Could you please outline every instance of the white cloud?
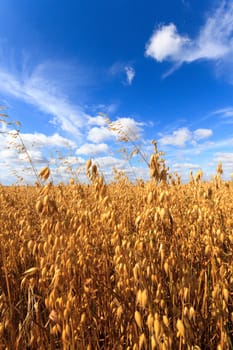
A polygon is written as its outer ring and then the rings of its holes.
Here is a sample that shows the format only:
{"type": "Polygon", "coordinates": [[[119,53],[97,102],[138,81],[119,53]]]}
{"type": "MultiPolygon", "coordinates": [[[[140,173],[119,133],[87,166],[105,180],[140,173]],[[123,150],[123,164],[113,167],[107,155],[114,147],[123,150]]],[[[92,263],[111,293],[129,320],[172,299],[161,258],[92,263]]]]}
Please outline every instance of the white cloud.
{"type": "Polygon", "coordinates": [[[210,129],[196,129],[193,133],[193,135],[194,139],[198,141],[199,140],[206,138],[208,138],[213,135],[213,131],[210,129]]]}
{"type": "Polygon", "coordinates": [[[233,153],[231,152],[227,153],[229,152],[218,152],[216,153],[215,154],[215,159],[216,161],[220,161],[224,162],[231,163],[232,167],[233,165],[233,153]]]}
{"type": "Polygon", "coordinates": [[[76,136],[81,135],[80,130],[85,124],[89,116],[85,112],[80,106],[72,104],[64,94],[58,89],[57,84],[55,84],[47,78],[42,75],[40,69],[35,68],[35,70],[29,75],[17,76],[2,68],[0,70],[0,91],[3,93],[24,101],[36,107],[41,111],[50,115],[53,123],[60,126],[62,130],[67,132],[76,136]]]}
{"type": "Polygon", "coordinates": [[[175,169],[199,169],[200,167],[200,165],[199,164],[185,163],[174,163],[173,165],[172,163],[172,168],[175,169]]]}
{"type": "Polygon", "coordinates": [[[229,1],[223,1],[209,16],[196,37],[191,39],[186,35],[179,34],[175,24],[164,25],[156,30],[152,35],[146,47],[145,54],[153,58],[159,62],[166,61],[170,61],[175,62],[178,66],[186,62],[187,63],[202,59],[209,60],[216,60],[220,58],[222,59],[233,53],[233,3],[229,1]]]}
{"type": "MultiPolygon", "coordinates": [[[[83,158],[79,156],[62,156],[62,154],[59,158],[59,164],[60,162],[59,168],[66,168],[67,166],[68,165],[73,166],[78,165],[82,165],[82,166],[86,164],[86,160],[83,158]]],[[[56,159],[52,159],[52,164],[56,165],[56,161],[58,165],[58,163],[56,159]]]]}
{"type": "Polygon", "coordinates": [[[110,75],[115,77],[120,76],[124,79],[123,83],[125,84],[126,83],[129,85],[131,85],[135,76],[135,70],[132,66],[131,64],[127,64],[122,62],[116,62],[110,67],[109,71],[110,75]],[[126,82],[125,80],[126,77],[126,82]]]}
{"type": "Polygon", "coordinates": [[[228,150],[230,147],[230,150],[233,146],[233,138],[224,138],[226,139],[222,139],[215,141],[205,141],[204,143],[200,143],[198,144],[194,142],[190,143],[192,144],[192,147],[187,148],[184,150],[182,152],[187,155],[199,155],[202,153],[203,155],[206,151],[209,154],[215,150],[228,150]]]}
{"type": "Polygon", "coordinates": [[[131,85],[135,76],[135,72],[134,68],[130,66],[126,66],[125,69],[126,76],[128,85],[131,85]]]}
{"type": "Polygon", "coordinates": [[[233,154],[232,152],[226,153],[228,152],[219,152],[215,154],[217,156],[217,160],[221,160],[225,159],[223,160],[228,160],[229,162],[229,160],[233,161],[233,154]]]}
{"type": "Polygon", "coordinates": [[[126,166],[126,161],[119,159],[115,157],[109,156],[103,156],[105,157],[101,157],[95,158],[95,162],[100,166],[102,171],[104,172],[104,168],[111,168],[111,169],[115,167],[115,168],[120,169],[124,168],[125,164],[126,166]]]}
{"type": "Polygon", "coordinates": [[[104,141],[110,140],[113,138],[118,138],[121,136],[129,136],[131,140],[135,140],[139,138],[141,135],[143,131],[142,127],[144,124],[136,121],[135,119],[131,118],[119,118],[116,120],[111,122],[112,129],[113,128],[117,130],[111,130],[107,127],[103,126],[99,127],[94,127],[89,130],[87,137],[88,140],[95,143],[100,143],[104,141]],[[119,132],[116,131],[119,130],[119,132]]]}
{"type": "Polygon", "coordinates": [[[90,129],[87,136],[87,140],[88,140],[95,143],[100,143],[104,141],[110,140],[114,136],[112,132],[106,127],[94,127],[90,129]]]}
{"type": "MultiPolygon", "coordinates": [[[[139,139],[142,134],[143,130],[144,123],[138,122],[134,119],[132,118],[128,118],[124,117],[126,118],[119,118],[115,121],[112,122],[112,126],[115,127],[121,131],[123,135],[128,135],[132,141],[133,140],[139,139]]],[[[120,135],[116,133],[115,133],[116,137],[120,135]]]]}
{"type": "Polygon", "coordinates": [[[223,166],[223,171],[229,173],[229,172],[232,173],[233,171],[233,153],[231,152],[218,152],[214,154],[214,160],[216,163],[221,162],[222,162],[223,166]]]}
{"type": "Polygon", "coordinates": [[[180,53],[183,49],[190,41],[188,38],[180,36],[177,32],[176,26],[172,22],[171,24],[162,26],[154,32],[148,43],[146,47],[146,56],[151,56],[159,62],[169,59],[174,60],[180,53]]]}
{"type": "Polygon", "coordinates": [[[35,133],[29,134],[21,133],[20,135],[24,145],[28,153],[26,153],[22,144],[19,138],[14,136],[14,130],[4,130],[4,133],[0,133],[0,139],[1,147],[0,154],[1,164],[3,163],[17,170],[19,173],[24,170],[25,167],[30,166],[28,155],[29,155],[34,165],[45,163],[49,163],[48,157],[48,153],[51,149],[55,150],[67,148],[73,149],[77,146],[74,142],[67,139],[56,133],[56,134],[50,136],[40,133],[35,133]]]}
{"type": "Polygon", "coordinates": [[[126,174],[131,181],[135,181],[135,180],[140,178],[146,181],[150,180],[150,173],[148,167],[129,167],[124,170],[126,174]]]}
{"type": "Polygon", "coordinates": [[[103,116],[97,115],[99,116],[93,117],[88,117],[88,125],[90,125],[105,126],[106,124],[106,118],[103,116]]]}
{"type": "Polygon", "coordinates": [[[85,143],[85,144],[81,146],[81,147],[77,149],[76,154],[80,155],[79,154],[92,156],[96,155],[100,153],[107,153],[109,150],[109,148],[107,144],[103,143],[97,144],[89,143],[85,143]]]}
{"type": "Polygon", "coordinates": [[[115,113],[118,107],[118,104],[114,103],[112,103],[108,105],[101,103],[100,104],[96,104],[98,105],[91,106],[91,110],[96,113],[96,112],[99,113],[104,113],[108,115],[109,114],[115,113]]]}
{"type": "Polygon", "coordinates": [[[171,145],[179,147],[184,147],[188,142],[192,143],[196,145],[196,141],[197,141],[210,137],[213,133],[211,129],[197,129],[192,132],[188,128],[184,127],[185,128],[180,128],[174,131],[170,134],[168,135],[164,135],[160,134],[162,137],[158,140],[159,142],[162,146],[167,145],[171,145]]]}
{"type": "MultiPolygon", "coordinates": [[[[18,146],[17,140],[13,138],[8,134],[0,134],[0,141],[1,145],[0,156],[0,166],[2,170],[0,173],[0,183],[7,184],[15,183],[19,177],[22,177],[22,175],[25,171],[25,167],[29,166],[30,164],[28,160],[25,163],[24,157],[26,156],[25,152],[21,151],[18,146]]],[[[42,157],[39,151],[35,153],[36,161],[40,162],[42,157]]],[[[3,131],[6,132],[8,131],[3,131]]]]}
{"type": "Polygon", "coordinates": [[[157,141],[159,141],[161,145],[172,145],[182,147],[184,147],[186,143],[192,139],[192,134],[188,128],[180,128],[172,133],[171,135],[166,135],[162,137],[157,141]]]}
{"type": "Polygon", "coordinates": [[[4,170],[0,176],[0,182],[6,184],[15,183],[16,179],[21,177],[25,179],[26,183],[33,183],[36,179],[35,175],[32,170],[31,160],[36,169],[48,163],[52,165],[52,162],[49,153],[51,151],[62,150],[67,148],[71,150],[76,148],[76,143],[56,133],[52,135],[47,135],[40,133],[21,133],[20,135],[28,153],[26,153],[20,140],[18,137],[14,137],[16,131],[7,129],[4,126],[4,131],[1,127],[0,140],[1,147],[0,154],[0,165],[4,170]]]}
{"type": "Polygon", "coordinates": [[[27,148],[30,147],[35,147],[39,148],[48,147],[52,147],[57,148],[55,147],[64,148],[62,147],[70,148],[74,148],[76,147],[76,143],[56,133],[50,136],[40,133],[22,133],[21,136],[27,148]]]}
{"type": "Polygon", "coordinates": [[[227,107],[225,108],[219,109],[213,112],[212,115],[217,115],[221,116],[225,118],[233,117],[233,107],[227,107]]]}
{"type": "Polygon", "coordinates": [[[24,162],[23,165],[25,165],[25,162],[29,162],[28,154],[30,155],[31,160],[32,158],[33,164],[42,164],[49,163],[48,159],[47,158],[43,153],[41,150],[36,150],[30,149],[32,150],[28,150],[28,153],[29,154],[24,153],[24,152],[19,154],[18,156],[19,160],[23,161],[24,162]]]}
{"type": "MultiPolygon", "coordinates": [[[[2,161],[10,162],[16,158],[16,153],[14,149],[7,149],[1,148],[0,153],[1,162],[2,161]]],[[[6,147],[6,143],[4,146],[4,143],[2,142],[4,142],[2,138],[0,138],[1,142],[1,147],[6,147]]]]}

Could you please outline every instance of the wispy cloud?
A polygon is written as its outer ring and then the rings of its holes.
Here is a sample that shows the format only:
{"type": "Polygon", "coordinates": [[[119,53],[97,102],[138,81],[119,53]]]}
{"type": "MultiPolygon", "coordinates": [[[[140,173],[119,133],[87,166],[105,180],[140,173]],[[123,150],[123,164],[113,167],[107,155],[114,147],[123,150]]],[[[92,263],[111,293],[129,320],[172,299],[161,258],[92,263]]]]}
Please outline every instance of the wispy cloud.
{"type": "Polygon", "coordinates": [[[202,139],[208,138],[213,135],[213,131],[210,129],[203,129],[199,128],[201,129],[196,129],[193,133],[193,138],[198,141],[202,139]]]}
{"type": "Polygon", "coordinates": [[[116,62],[110,67],[109,71],[110,75],[118,77],[116,76],[118,76],[122,78],[123,85],[124,84],[131,85],[135,76],[136,72],[134,68],[131,64],[127,64],[122,62],[116,62]]]}
{"type": "Polygon", "coordinates": [[[225,108],[219,109],[213,112],[212,115],[218,115],[225,118],[229,118],[233,117],[233,107],[227,107],[225,108]]]}
{"type": "Polygon", "coordinates": [[[35,68],[31,74],[14,74],[2,68],[0,70],[0,91],[5,94],[23,101],[34,106],[51,117],[50,121],[54,124],[59,126],[62,130],[76,136],[80,136],[81,134],[80,130],[85,124],[89,116],[85,112],[81,106],[72,104],[64,93],[52,81],[40,74],[40,70],[35,68]]]}
{"type": "Polygon", "coordinates": [[[233,53],[233,3],[230,1],[222,1],[220,5],[209,15],[199,33],[196,37],[191,38],[186,34],[180,34],[175,24],[171,23],[167,25],[163,25],[156,29],[147,43],[146,48],[145,55],[154,58],[157,62],[168,61],[175,63],[175,65],[169,73],[170,73],[184,63],[188,63],[199,60],[212,60],[212,61],[226,58],[233,53]]]}
{"type": "Polygon", "coordinates": [[[131,85],[135,76],[135,72],[134,68],[130,66],[126,66],[125,69],[126,76],[128,85],[131,85]]]}
{"type": "MultiPolygon", "coordinates": [[[[218,119],[215,119],[219,122],[219,126],[221,124],[233,124],[233,107],[231,106],[227,106],[229,107],[220,108],[216,110],[215,110],[208,114],[206,119],[215,117],[218,119]]],[[[229,130],[230,132],[230,129],[229,130]]]]}
{"type": "Polygon", "coordinates": [[[90,107],[91,112],[95,114],[98,113],[103,113],[109,115],[110,115],[116,112],[118,107],[118,104],[116,103],[107,104],[99,103],[99,104],[91,106],[90,107]]]}

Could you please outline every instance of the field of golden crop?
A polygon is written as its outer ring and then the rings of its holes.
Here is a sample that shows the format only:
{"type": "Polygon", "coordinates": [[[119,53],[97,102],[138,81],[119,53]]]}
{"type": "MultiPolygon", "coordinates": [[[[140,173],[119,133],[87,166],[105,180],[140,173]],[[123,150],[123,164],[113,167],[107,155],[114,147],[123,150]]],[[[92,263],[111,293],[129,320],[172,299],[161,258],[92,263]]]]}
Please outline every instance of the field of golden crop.
{"type": "MultiPolygon", "coordinates": [[[[16,350],[93,349],[174,350],[178,349],[201,350],[207,349],[226,350],[233,348],[233,184],[222,181],[220,174],[211,182],[202,182],[200,174],[188,184],[180,184],[178,180],[141,182],[133,184],[123,177],[107,185],[89,161],[87,171],[91,180],[89,185],[71,183],[67,185],[22,186],[0,187],[0,349],[16,350]]],[[[45,179],[50,175],[46,169],[40,173],[45,179]]],[[[156,175],[152,168],[152,177],[156,175]]]]}

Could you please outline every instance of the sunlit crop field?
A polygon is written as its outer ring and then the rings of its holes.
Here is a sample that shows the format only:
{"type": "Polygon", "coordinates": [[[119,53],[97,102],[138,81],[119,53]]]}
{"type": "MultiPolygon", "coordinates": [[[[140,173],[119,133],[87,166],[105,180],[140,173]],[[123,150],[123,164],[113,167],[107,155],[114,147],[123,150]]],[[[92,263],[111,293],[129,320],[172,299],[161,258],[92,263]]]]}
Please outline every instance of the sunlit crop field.
{"type": "MultiPolygon", "coordinates": [[[[133,184],[121,175],[107,186],[95,167],[89,161],[87,168],[90,184],[78,184],[73,181],[68,185],[53,185],[49,183],[48,170],[44,169],[40,176],[46,180],[43,186],[22,187],[18,186],[0,187],[0,349],[16,350],[33,349],[81,349],[148,349],[170,350],[183,349],[211,349],[224,350],[233,349],[233,183],[221,181],[221,170],[212,182],[202,182],[200,173],[187,184],[182,184],[175,178],[168,181],[155,181],[155,171],[150,182],[133,184]]],[[[153,158],[150,165],[153,169],[153,158]]]]}

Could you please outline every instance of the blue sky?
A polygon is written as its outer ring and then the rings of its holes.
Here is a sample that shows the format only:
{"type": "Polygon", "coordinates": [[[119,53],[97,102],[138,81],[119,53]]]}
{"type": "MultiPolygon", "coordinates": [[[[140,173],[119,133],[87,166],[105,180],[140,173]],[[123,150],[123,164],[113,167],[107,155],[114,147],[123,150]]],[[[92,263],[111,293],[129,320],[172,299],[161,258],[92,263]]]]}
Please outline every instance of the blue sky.
{"type": "MultiPolygon", "coordinates": [[[[217,163],[222,160],[224,175],[227,179],[233,171],[233,15],[233,5],[232,1],[158,0],[123,0],[113,1],[75,0],[66,1],[42,0],[38,1],[18,0],[4,0],[0,5],[0,104],[8,108],[7,112],[13,120],[21,121],[21,135],[37,169],[49,164],[53,171],[55,181],[67,180],[67,164],[78,170],[80,179],[84,178],[83,169],[86,159],[91,158],[95,160],[107,178],[111,177],[113,167],[123,170],[132,178],[148,176],[148,168],[134,156],[130,163],[124,160],[119,152],[119,148],[130,146],[118,142],[116,133],[109,131],[102,112],[133,137],[137,137],[136,143],[149,156],[152,151],[151,139],[157,140],[159,149],[166,153],[166,161],[171,171],[178,171],[185,180],[191,170],[203,169],[207,179],[215,173],[217,163]]],[[[7,134],[12,127],[0,123],[0,139],[2,146],[0,153],[0,183],[11,183],[18,179],[12,174],[19,173],[26,166],[24,153],[16,152],[17,140],[12,141],[12,135],[7,134]]],[[[24,173],[25,181],[30,181],[29,174],[24,173]]]]}

